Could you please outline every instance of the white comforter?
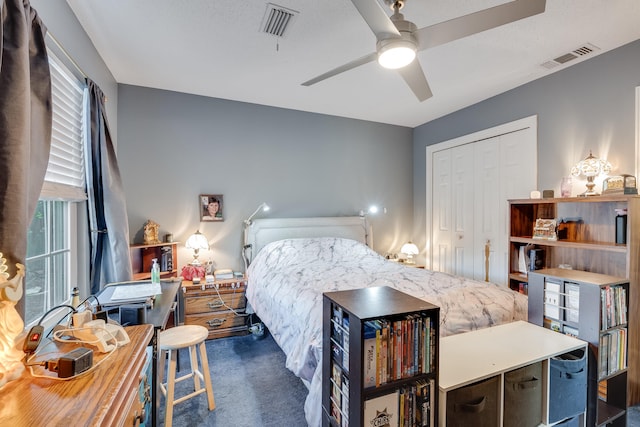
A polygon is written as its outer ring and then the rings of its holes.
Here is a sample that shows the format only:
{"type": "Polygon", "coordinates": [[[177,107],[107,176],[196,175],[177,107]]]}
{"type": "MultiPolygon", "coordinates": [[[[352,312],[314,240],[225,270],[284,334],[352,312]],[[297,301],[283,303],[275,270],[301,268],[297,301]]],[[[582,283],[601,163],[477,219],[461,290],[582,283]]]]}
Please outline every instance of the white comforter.
{"type": "Polygon", "coordinates": [[[366,246],[353,240],[337,238],[286,239],[271,243],[263,248],[248,268],[247,299],[285,354],[287,367],[304,381],[310,391],[305,403],[305,412],[309,426],[321,426],[322,292],[378,286],[389,286],[434,304],[440,307],[440,334],[445,336],[518,320],[527,320],[527,298],[503,286],[478,281],[389,262],[366,246]]]}

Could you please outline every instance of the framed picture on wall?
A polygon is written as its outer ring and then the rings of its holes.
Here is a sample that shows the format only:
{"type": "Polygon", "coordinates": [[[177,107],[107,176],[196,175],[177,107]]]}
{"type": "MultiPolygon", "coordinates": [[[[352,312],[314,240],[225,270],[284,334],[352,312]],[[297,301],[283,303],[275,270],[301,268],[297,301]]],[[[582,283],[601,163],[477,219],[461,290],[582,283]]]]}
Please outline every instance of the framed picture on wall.
{"type": "Polygon", "coordinates": [[[201,217],[200,221],[224,221],[223,212],[223,195],[210,195],[206,194],[199,196],[199,210],[201,217]]]}

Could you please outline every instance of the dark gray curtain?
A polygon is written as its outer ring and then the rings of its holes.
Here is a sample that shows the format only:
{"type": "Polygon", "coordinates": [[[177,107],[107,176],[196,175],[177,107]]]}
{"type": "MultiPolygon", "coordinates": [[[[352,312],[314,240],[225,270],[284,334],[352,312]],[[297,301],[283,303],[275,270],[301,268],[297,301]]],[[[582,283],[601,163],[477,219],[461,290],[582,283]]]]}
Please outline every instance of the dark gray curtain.
{"type": "Polygon", "coordinates": [[[87,79],[89,93],[90,127],[87,155],[87,184],[91,250],[90,278],[91,282],[91,293],[96,294],[103,288],[106,283],[131,280],[132,276],[129,247],[129,231],[124,193],[116,156],[108,125],[104,103],[104,95],[100,88],[91,80],[87,79]]]}
{"type": "MultiPolygon", "coordinates": [[[[8,261],[11,277],[15,272],[15,262],[25,263],[28,230],[43,184],[50,151],[52,117],[50,72],[44,38],[47,30],[28,0],[2,0],[1,11],[2,24],[0,31],[0,250],[8,261]]],[[[24,314],[24,297],[17,306],[20,315],[24,314]]]]}

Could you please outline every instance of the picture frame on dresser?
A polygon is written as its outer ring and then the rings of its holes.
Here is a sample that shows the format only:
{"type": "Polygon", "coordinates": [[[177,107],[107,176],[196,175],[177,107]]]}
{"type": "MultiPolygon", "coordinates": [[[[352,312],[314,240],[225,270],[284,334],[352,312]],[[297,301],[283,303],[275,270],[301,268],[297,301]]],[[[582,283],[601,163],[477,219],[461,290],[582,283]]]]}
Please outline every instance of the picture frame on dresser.
{"type": "Polygon", "coordinates": [[[223,194],[200,194],[198,200],[198,207],[200,214],[200,221],[224,221],[223,208],[223,194]]]}

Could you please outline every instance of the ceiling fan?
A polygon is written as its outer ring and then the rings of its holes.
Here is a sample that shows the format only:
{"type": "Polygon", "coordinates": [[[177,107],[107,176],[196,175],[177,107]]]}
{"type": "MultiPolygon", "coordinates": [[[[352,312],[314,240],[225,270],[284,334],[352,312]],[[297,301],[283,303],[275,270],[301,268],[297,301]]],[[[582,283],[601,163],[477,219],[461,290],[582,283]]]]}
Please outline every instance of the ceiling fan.
{"type": "Polygon", "coordinates": [[[376,52],[369,54],[329,71],[303,83],[302,86],[309,86],[346,71],[376,60],[384,67],[396,69],[416,96],[421,102],[431,97],[432,93],[420,64],[415,58],[417,52],[525,18],[544,12],[547,0],[515,0],[510,2],[419,29],[414,23],[406,20],[400,11],[403,7],[406,0],[384,0],[394,13],[389,17],[377,0],[351,0],[376,37],[376,52]]]}

